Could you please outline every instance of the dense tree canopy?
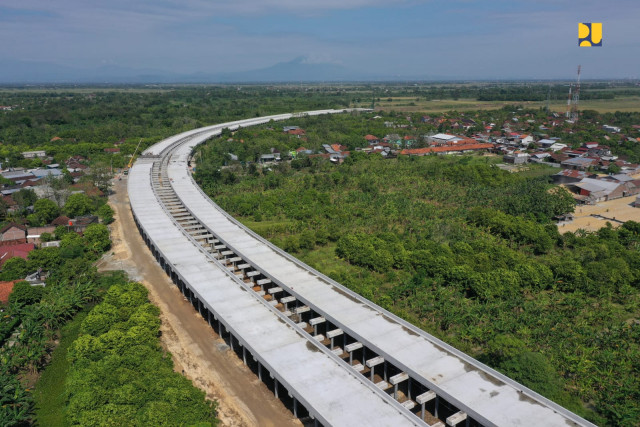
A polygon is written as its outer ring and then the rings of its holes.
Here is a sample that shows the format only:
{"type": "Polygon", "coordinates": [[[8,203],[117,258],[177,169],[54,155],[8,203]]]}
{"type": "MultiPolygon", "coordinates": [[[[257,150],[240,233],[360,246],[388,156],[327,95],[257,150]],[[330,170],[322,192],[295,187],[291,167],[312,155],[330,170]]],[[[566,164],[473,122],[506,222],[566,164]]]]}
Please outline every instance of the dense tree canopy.
{"type": "Polygon", "coordinates": [[[82,193],[76,193],[72,194],[68,197],[64,206],[65,213],[70,217],[75,217],[85,215],[91,212],[93,206],[90,198],[86,194],[82,193]]]}
{"type": "MultiPolygon", "coordinates": [[[[374,155],[355,155],[341,165],[306,158],[267,167],[224,163],[224,152],[262,152],[280,131],[247,129],[234,135],[234,142],[215,141],[202,149],[196,175],[199,182],[218,204],[279,246],[352,289],[548,397],[601,424],[636,425],[640,417],[636,398],[640,392],[640,381],[635,372],[640,355],[637,318],[640,295],[640,225],[631,221],[616,229],[609,226],[596,233],[560,233],[550,218],[574,210],[574,201],[566,191],[551,184],[548,177],[556,170],[535,166],[525,172],[510,174],[492,166],[495,158],[485,156],[402,158],[385,160],[374,155]]],[[[308,142],[313,141],[316,123],[312,118],[293,122],[307,129],[308,142]]],[[[335,117],[337,126],[347,126],[352,117],[335,117]]],[[[333,117],[322,122],[325,133],[331,134],[333,117]]],[[[292,140],[287,149],[301,142],[292,140]]]]}
{"type": "Polygon", "coordinates": [[[65,387],[68,398],[66,421],[71,425],[101,425],[108,423],[142,426],[151,425],[169,426],[176,425],[217,425],[215,404],[205,401],[203,392],[197,389],[185,378],[174,371],[170,356],[164,354],[158,343],[160,322],[158,316],[159,310],[148,302],[146,288],[136,283],[111,286],[102,303],[96,306],[84,320],[81,327],[82,335],[74,342],[68,356],[73,365],[65,387]]]}
{"type": "Polygon", "coordinates": [[[49,199],[44,198],[37,200],[34,204],[34,213],[40,217],[47,224],[59,216],[60,210],[57,204],[53,201],[49,199]]]}

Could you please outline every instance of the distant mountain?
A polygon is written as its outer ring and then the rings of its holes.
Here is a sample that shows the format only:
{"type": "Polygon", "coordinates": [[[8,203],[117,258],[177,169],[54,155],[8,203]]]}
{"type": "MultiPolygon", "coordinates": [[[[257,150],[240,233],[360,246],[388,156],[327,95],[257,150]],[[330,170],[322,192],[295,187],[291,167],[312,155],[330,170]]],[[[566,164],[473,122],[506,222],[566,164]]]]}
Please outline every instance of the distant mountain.
{"type": "Polygon", "coordinates": [[[253,70],[235,73],[229,73],[218,75],[219,81],[232,82],[292,82],[303,81],[308,82],[331,81],[344,81],[363,80],[371,77],[350,70],[340,65],[329,63],[311,63],[304,57],[299,57],[287,62],[281,62],[269,67],[253,70]]]}
{"type": "MultiPolygon", "coordinates": [[[[0,60],[0,84],[58,83],[71,84],[119,84],[224,83],[256,83],[301,82],[376,81],[445,81],[476,80],[473,76],[432,74],[428,75],[414,72],[410,74],[379,74],[358,72],[337,64],[312,62],[305,57],[298,57],[290,61],[283,62],[264,68],[245,71],[221,73],[210,73],[202,71],[190,74],[176,73],[153,69],[140,69],[109,65],[92,68],[82,68],[43,62],[0,60]]],[[[504,76],[503,80],[510,80],[504,76]]]]}
{"type": "Polygon", "coordinates": [[[181,74],[151,69],[138,69],[115,66],[106,66],[85,69],[43,62],[15,61],[0,61],[0,84],[43,83],[77,83],[81,84],[96,83],[235,83],[262,82],[306,82],[372,80],[380,80],[385,77],[359,73],[336,64],[328,63],[314,63],[309,61],[304,57],[299,57],[287,62],[281,62],[269,67],[253,70],[229,73],[211,73],[201,72],[190,74],[181,74]]]}

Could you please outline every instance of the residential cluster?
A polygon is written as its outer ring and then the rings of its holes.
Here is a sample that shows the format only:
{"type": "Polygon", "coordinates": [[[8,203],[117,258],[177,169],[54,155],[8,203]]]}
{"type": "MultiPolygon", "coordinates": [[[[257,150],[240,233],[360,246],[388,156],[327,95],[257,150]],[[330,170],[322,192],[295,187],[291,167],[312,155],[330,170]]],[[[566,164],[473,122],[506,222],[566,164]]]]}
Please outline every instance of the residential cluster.
{"type": "Polygon", "coordinates": [[[83,192],[87,190],[86,185],[79,184],[79,180],[85,175],[89,167],[87,163],[87,159],[82,156],[76,155],[71,157],[62,165],[53,162],[53,158],[46,155],[45,151],[31,151],[21,153],[25,159],[31,159],[38,158],[42,161],[43,167],[29,169],[20,167],[3,169],[0,162],[0,175],[4,180],[0,187],[0,191],[4,201],[10,208],[16,205],[10,196],[22,189],[33,189],[39,197],[48,197],[51,190],[50,179],[60,179],[65,177],[65,168],[68,173],[67,179],[73,182],[71,185],[71,192],[83,192]]]}
{"type": "Polygon", "coordinates": [[[8,259],[15,257],[26,259],[29,253],[37,247],[59,247],[60,241],[55,240],[44,242],[41,241],[41,237],[45,232],[53,236],[57,227],[62,226],[66,227],[68,231],[72,231],[78,233],[83,233],[89,225],[99,223],[99,216],[91,215],[85,215],[73,218],[62,215],[56,218],[46,225],[38,227],[31,227],[27,225],[14,222],[10,222],[0,229],[0,269],[8,259]]]}
{"type": "Polygon", "coordinates": [[[89,224],[98,223],[98,216],[88,215],[71,218],[60,216],[54,219],[48,224],[41,226],[29,226],[22,216],[33,212],[34,208],[32,204],[27,206],[23,199],[24,190],[33,191],[35,199],[46,198],[53,200],[60,206],[64,205],[67,198],[72,194],[83,193],[90,197],[103,196],[103,192],[90,182],[82,182],[78,181],[90,170],[85,157],[77,155],[70,157],[63,166],[53,163],[52,157],[48,157],[44,151],[32,151],[21,153],[25,159],[41,158],[44,167],[31,169],[19,168],[0,169],[2,180],[0,187],[2,207],[8,222],[0,230],[0,269],[5,261],[13,257],[26,258],[30,251],[39,246],[56,246],[60,242],[40,242],[40,236],[45,233],[53,234],[57,226],[65,226],[71,231],[82,233],[89,224]]]}
{"type": "MultiPolygon", "coordinates": [[[[575,137],[565,143],[563,136],[550,136],[547,130],[560,129],[569,135],[573,132],[562,114],[550,113],[545,120],[536,119],[533,114],[525,113],[519,115],[514,112],[512,119],[498,124],[465,117],[463,112],[459,117],[440,117],[422,116],[421,123],[442,131],[425,134],[399,135],[418,128],[405,124],[397,124],[392,121],[383,121],[384,128],[400,129],[380,137],[370,134],[362,135],[362,146],[356,147],[355,151],[370,154],[378,154],[385,157],[464,154],[482,152],[502,156],[505,165],[499,165],[505,169],[514,171],[529,163],[543,163],[560,169],[553,179],[556,183],[563,184],[574,193],[576,200],[580,203],[590,204],[640,194],[640,166],[613,155],[610,146],[597,142],[585,142],[576,148],[575,137]]],[[[259,158],[262,163],[294,158],[304,155],[329,159],[335,163],[340,163],[354,151],[340,144],[323,144],[321,150],[310,150],[303,145],[284,155],[275,149],[259,158]]],[[[612,143],[629,142],[640,145],[640,125],[635,125],[631,128],[635,135],[622,135],[620,127],[605,124],[598,125],[604,134],[603,139],[612,143]]],[[[284,126],[283,133],[306,141],[306,131],[297,126],[284,126]]],[[[412,118],[408,116],[406,122],[411,123],[412,118]]],[[[372,120],[383,118],[376,116],[372,120]]]]}

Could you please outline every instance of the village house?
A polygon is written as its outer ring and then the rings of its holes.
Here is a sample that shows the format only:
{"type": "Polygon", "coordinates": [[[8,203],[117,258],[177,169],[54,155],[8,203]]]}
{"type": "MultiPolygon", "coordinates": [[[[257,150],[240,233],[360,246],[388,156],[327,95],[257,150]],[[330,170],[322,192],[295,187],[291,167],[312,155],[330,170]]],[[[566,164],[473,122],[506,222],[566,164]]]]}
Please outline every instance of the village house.
{"type": "Polygon", "coordinates": [[[83,233],[89,225],[99,223],[98,217],[94,215],[87,215],[83,216],[80,216],[74,219],[70,220],[71,224],[71,229],[77,233],[83,233]]]}
{"type": "Polygon", "coordinates": [[[3,227],[0,231],[0,241],[4,242],[9,241],[19,241],[26,242],[27,228],[23,225],[18,224],[11,222],[3,227]]]}
{"type": "Polygon", "coordinates": [[[0,284],[0,303],[4,304],[8,304],[9,298],[9,296],[11,293],[15,284],[19,282],[21,280],[15,280],[11,281],[1,281],[0,284]]]}
{"type": "Polygon", "coordinates": [[[579,193],[579,200],[587,203],[595,203],[640,194],[640,180],[630,179],[627,177],[620,177],[621,181],[610,176],[601,179],[589,178],[583,178],[579,183],[569,184],[568,187],[579,193]]]}
{"type": "Polygon", "coordinates": [[[313,153],[313,151],[301,146],[295,150],[296,155],[299,155],[304,154],[308,155],[313,153]]]}
{"type": "Polygon", "coordinates": [[[553,182],[556,184],[570,184],[579,182],[585,178],[592,178],[597,176],[594,174],[590,174],[584,171],[569,169],[563,169],[557,173],[552,176],[553,182]]]}
{"type": "Polygon", "coordinates": [[[264,154],[260,156],[259,161],[261,163],[266,163],[279,161],[281,160],[280,153],[271,153],[269,154],[264,154]]]}
{"type": "Polygon", "coordinates": [[[22,169],[11,170],[2,172],[1,175],[6,179],[12,180],[15,184],[20,184],[27,180],[36,179],[35,175],[30,171],[26,171],[22,169]]]}
{"type": "Polygon", "coordinates": [[[515,152],[506,154],[503,156],[503,160],[505,163],[520,164],[524,164],[528,162],[530,157],[530,155],[529,154],[524,152],[517,151],[515,152]]]}
{"type": "Polygon", "coordinates": [[[27,228],[27,242],[32,243],[36,245],[40,245],[40,237],[43,233],[47,233],[54,234],[56,226],[52,225],[48,226],[38,227],[31,227],[27,228]]]}
{"type": "Polygon", "coordinates": [[[400,146],[402,142],[402,138],[397,134],[387,134],[383,139],[384,142],[398,146],[400,146]]]}
{"type": "Polygon", "coordinates": [[[44,151],[26,151],[28,152],[23,152],[21,153],[23,157],[23,158],[27,159],[42,158],[46,158],[46,152],[44,151]]]}
{"type": "Polygon", "coordinates": [[[522,134],[517,136],[517,138],[516,138],[520,145],[526,147],[530,144],[534,142],[534,139],[532,135],[526,134],[522,134]]]}
{"type": "Polygon", "coordinates": [[[291,129],[285,133],[291,136],[296,136],[297,138],[301,138],[306,136],[306,131],[300,128],[295,128],[297,129],[291,129]]]}
{"type": "Polygon", "coordinates": [[[44,177],[51,176],[57,178],[61,177],[63,174],[61,170],[56,168],[38,168],[34,169],[30,169],[29,172],[31,172],[36,178],[37,179],[46,178],[44,177]]]}
{"type": "Polygon", "coordinates": [[[448,145],[413,149],[405,149],[400,152],[401,155],[418,156],[422,156],[432,154],[446,155],[447,154],[458,154],[489,150],[493,148],[494,144],[482,143],[476,143],[472,144],[448,145]]]}
{"type": "Polygon", "coordinates": [[[598,159],[583,157],[576,157],[574,158],[570,158],[561,162],[561,166],[565,169],[582,170],[586,170],[597,165],[598,163],[598,159]]]}
{"type": "Polygon", "coordinates": [[[2,196],[2,200],[7,208],[7,213],[13,213],[18,211],[19,207],[11,195],[5,195],[7,196],[2,196]]]}
{"type": "Polygon", "coordinates": [[[365,135],[364,138],[370,145],[380,142],[378,137],[374,136],[375,135],[367,134],[369,135],[365,135]]]}
{"type": "Polygon", "coordinates": [[[101,197],[105,194],[97,187],[93,183],[89,182],[83,182],[81,183],[76,183],[72,184],[69,188],[72,194],[75,193],[83,193],[90,197],[101,197]]]}
{"type": "Polygon", "coordinates": [[[20,243],[4,246],[0,246],[0,267],[8,260],[15,257],[19,257],[24,259],[28,258],[29,253],[35,249],[35,245],[32,243],[20,243]]]}
{"type": "Polygon", "coordinates": [[[71,220],[68,216],[61,215],[53,220],[50,225],[55,226],[53,227],[62,226],[70,226],[71,224],[71,220]]]}
{"type": "Polygon", "coordinates": [[[537,145],[542,147],[544,148],[548,148],[555,144],[559,142],[560,139],[558,138],[546,138],[539,140],[537,143],[537,145]]]}
{"type": "Polygon", "coordinates": [[[603,124],[602,129],[608,132],[615,133],[619,133],[621,130],[621,128],[619,127],[608,125],[604,125],[603,124]]]}
{"type": "Polygon", "coordinates": [[[349,156],[351,152],[348,151],[344,152],[338,152],[340,153],[335,152],[331,153],[327,152],[328,153],[314,154],[310,155],[309,158],[321,158],[330,160],[332,163],[339,164],[343,163],[345,158],[349,156]]]}
{"type": "Polygon", "coordinates": [[[427,142],[431,145],[435,145],[439,146],[444,145],[448,145],[463,144],[467,145],[472,144],[478,142],[470,138],[463,136],[449,134],[439,133],[434,135],[427,137],[427,142]]]}

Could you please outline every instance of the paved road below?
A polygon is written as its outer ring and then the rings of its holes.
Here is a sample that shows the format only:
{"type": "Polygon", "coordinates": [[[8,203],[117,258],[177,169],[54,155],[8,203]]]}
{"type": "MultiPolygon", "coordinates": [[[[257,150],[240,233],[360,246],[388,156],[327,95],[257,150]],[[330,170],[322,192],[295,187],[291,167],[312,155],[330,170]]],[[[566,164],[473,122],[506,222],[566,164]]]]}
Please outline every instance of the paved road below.
{"type": "Polygon", "coordinates": [[[130,210],[125,177],[122,181],[116,180],[114,186],[115,193],[110,197],[110,204],[114,208],[116,221],[111,226],[112,232],[113,250],[99,262],[99,270],[126,270],[131,279],[139,281],[149,289],[151,301],[160,308],[162,324],[161,329],[163,346],[173,355],[176,370],[192,380],[196,386],[205,391],[208,397],[219,401],[219,415],[224,426],[301,426],[301,424],[249,369],[231,352],[226,350],[226,345],[184,298],[157,263],[144,243],[136,227],[130,210]]]}

